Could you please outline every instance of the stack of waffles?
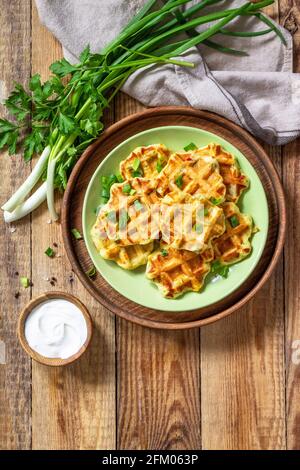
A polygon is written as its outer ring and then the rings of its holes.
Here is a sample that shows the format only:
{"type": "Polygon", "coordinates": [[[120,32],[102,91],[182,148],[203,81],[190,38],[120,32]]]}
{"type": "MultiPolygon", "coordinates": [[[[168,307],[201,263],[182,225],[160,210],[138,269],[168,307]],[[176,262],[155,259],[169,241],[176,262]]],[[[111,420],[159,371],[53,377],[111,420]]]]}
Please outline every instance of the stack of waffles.
{"type": "Polygon", "coordinates": [[[237,204],[242,192],[250,185],[247,176],[243,174],[235,157],[217,144],[213,143],[205,147],[173,153],[162,144],[136,148],[120,165],[120,173],[124,181],[111,185],[109,201],[101,208],[91,232],[92,238],[98,251],[103,258],[116,262],[121,268],[131,270],[146,264],[146,276],[158,286],[164,297],[175,298],[187,291],[200,291],[207,275],[215,265],[224,266],[238,262],[250,254],[253,225],[251,216],[242,213],[237,204]]]}

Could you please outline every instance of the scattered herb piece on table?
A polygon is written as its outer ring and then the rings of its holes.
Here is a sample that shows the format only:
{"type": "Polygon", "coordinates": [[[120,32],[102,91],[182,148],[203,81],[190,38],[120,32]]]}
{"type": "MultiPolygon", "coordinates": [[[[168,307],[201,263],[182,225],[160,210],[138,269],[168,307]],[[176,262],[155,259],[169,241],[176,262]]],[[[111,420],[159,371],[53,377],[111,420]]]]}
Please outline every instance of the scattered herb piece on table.
{"type": "Polygon", "coordinates": [[[54,258],[54,250],[50,247],[48,247],[46,251],[45,252],[45,253],[47,256],[52,258],[53,256],[54,258]]]}

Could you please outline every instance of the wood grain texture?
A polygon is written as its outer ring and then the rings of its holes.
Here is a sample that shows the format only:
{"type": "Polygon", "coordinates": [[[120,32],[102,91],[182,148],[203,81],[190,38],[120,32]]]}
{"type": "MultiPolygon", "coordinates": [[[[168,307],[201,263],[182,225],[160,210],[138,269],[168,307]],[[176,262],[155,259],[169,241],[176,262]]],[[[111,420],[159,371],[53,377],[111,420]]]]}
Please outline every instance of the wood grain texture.
{"type": "MultiPolygon", "coordinates": [[[[282,449],[286,448],[285,421],[285,395],[284,344],[284,308],[283,267],[281,261],[272,277],[259,293],[243,308],[229,318],[201,330],[201,359],[202,423],[203,447],[207,449],[282,449]]],[[[265,146],[267,150],[281,175],[281,150],[265,146]]],[[[268,8],[268,12],[275,20],[278,16],[278,5],[268,8]]]]}
{"type": "Polygon", "coordinates": [[[231,122],[215,114],[197,110],[187,107],[177,107],[173,106],[151,109],[125,117],[102,133],[101,137],[84,152],[70,176],[62,204],[62,229],[65,248],[73,269],[83,284],[96,299],[113,313],[143,326],[168,329],[183,329],[203,326],[226,316],[244,305],[260,288],[269,277],[282,250],[286,223],[284,196],[279,178],[269,157],[251,135],[231,122]],[[139,132],[165,125],[165,121],[170,125],[187,126],[206,130],[222,137],[239,149],[252,165],[258,174],[267,196],[269,212],[269,226],[267,239],[263,253],[255,269],[241,286],[223,299],[208,306],[195,310],[172,313],[144,307],[124,297],[109,285],[100,274],[91,280],[85,274],[91,263],[90,257],[83,241],[77,242],[71,234],[72,227],[78,227],[83,230],[82,216],[85,196],[89,182],[103,159],[118,145],[139,132]]]}
{"type": "MultiPolygon", "coordinates": [[[[151,330],[117,319],[117,373],[118,383],[117,406],[117,445],[119,449],[201,449],[200,414],[200,395],[199,330],[171,332],[151,330]]],[[[115,104],[115,117],[116,121],[129,114],[142,110],[142,106],[121,93],[117,98],[115,104]]]]}
{"type": "MultiPolygon", "coordinates": [[[[34,449],[80,449],[115,448],[115,367],[114,318],[103,311],[102,307],[91,298],[80,284],[72,272],[64,252],[59,223],[48,224],[49,215],[44,204],[33,216],[32,231],[32,263],[33,295],[35,296],[46,290],[63,290],[78,296],[91,313],[94,323],[94,335],[88,351],[79,361],[67,367],[54,370],[33,362],[32,375],[32,445],[34,449]],[[49,245],[53,248],[53,243],[57,243],[56,256],[53,260],[43,254],[49,245]],[[49,283],[54,276],[53,286],[49,283]]],[[[39,72],[45,79],[48,75],[48,66],[57,58],[61,57],[61,48],[58,43],[41,25],[34,7],[32,23],[32,73],[39,72]]]]}
{"type": "MultiPolygon", "coordinates": [[[[5,341],[7,352],[7,365],[0,365],[0,449],[77,448],[134,448],[219,448],[230,449],[247,448],[300,449],[300,366],[297,362],[300,336],[299,310],[300,306],[299,236],[300,206],[299,182],[300,178],[300,140],[282,149],[277,149],[267,148],[282,176],[288,200],[289,227],[283,263],[279,264],[273,276],[251,303],[228,319],[201,329],[201,357],[199,331],[173,332],[148,330],[112,317],[90,297],[77,280],[69,281],[72,272],[63,250],[59,224],[47,225],[48,217],[45,206],[33,216],[32,232],[34,296],[52,288],[65,290],[78,296],[89,308],[97,326],[93,344],[87,356],[69,368],[53,370],[33,364],[32,441],[31,445],[31,364],[18,344],[15,333],[18,314],[30,298],[31,292],[20,287],[16,271],[31,278],[31,229],[29,217],[17,224],[14,234],[0,221],[0,243],[2,254],[0,296],[0,339],[5,341]],[[63,256],[51,260],[44,255],[44,250],[54,242],[58,243],[57,253],[63,256]],[[43,278],[57,278],[53,287],[43,278]],[[14,295],[19,289],[21,296],[15,300],[14,295]],[[284,363],[286,357],[286,393],[284,363]],[[115,322],[117,348],[115,352],[115,322]],[[118,382],[116,398],[116,374],[118,382]]],[[[13,79],[26,83],[30,73],[31,0],[0,0],[0,96],[11,88],[13,79]]],[[[62,54],[59,45],[40,25],[34,9],[33,16],[32,68],[46,78],[48,64],[62,54]]],[[[300,12],[298,0],[280,0],[269,11],[279,21],[294,33],[295,52],[294,57],[295,71],[300,72],[300,12]]],[[[0,155],[1,203],[19,185],[30,170],[19,156],[0,155]]],[[[107,124],[143,108],[130,98],[120,95],[106,118],[107,124]]]]}
{"type": "MultiPolygon", "coordinates": [[[[300,330],[300,322],[299,318],[300,306],[300,268],[299,264],[300,240],[299,228],[300,224],[300,188],[299,184],[300,178],[300,139],[283,147],[283,180],[286,192],[288,212],[289,228],[285,248],[284,269],[285,279],[286,341],[285,345],[286,351],[286,380],[287,420],[287,448],[300,450],[300,330]]],[[[300,73],[300,3],[296,0],[280,0],[280,17],[281,23],[289,26],[294,39],[294,71],[300,73]]]]}
{"type": "MultiPolygon", "coordinates": [[[[0,272],[0,340],[5,343],[6,353],[6,364],[0,365],[0,449],[30,449],[31,441],[31,367],[30,360],[20,347],[15,333],[16,329],[16,323],[21,306],[30,299],[31,289],[23,289],[20,285],[19,276],[14,273],[18,272],[22,276],[31,276],[31,245],[30,218],[26,217],[22,222],[15,224],[16,230],[12,233],[1,217],[0,228],[1,261],[0,272]],[[15,299],[16,292],[20,292],[19,298],[15,299]]],[[[30,2],[10,1],[0,0],[0,29],[1,33],[0,46],[0,79],[1,101],[11,90],[14,80],[25,84],[30,76],[30,43],[31,39],[30,18],[30,2]]],[[[0,159],[1,189],[1,206],[11,195],[30,171],[30,166],[25,164],[21,155],[10,157],[5,152],[0,159]]],[[[0,115],[4,115],[2,106],[0,115]]]]}

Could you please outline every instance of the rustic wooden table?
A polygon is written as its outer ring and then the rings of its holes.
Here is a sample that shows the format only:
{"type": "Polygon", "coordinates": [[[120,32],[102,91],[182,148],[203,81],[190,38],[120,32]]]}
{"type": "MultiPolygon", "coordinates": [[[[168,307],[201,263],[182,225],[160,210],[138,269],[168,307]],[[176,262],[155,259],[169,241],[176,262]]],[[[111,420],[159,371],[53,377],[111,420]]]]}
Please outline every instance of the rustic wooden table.
{"type": "MultiPolygon", "coordinates": [[[[1,312],[0,337],[6,347],[6,364],[0,365],[0,448],[9,449],[300,449],[300,367],[295,348],[300,347],[300,290],[300,186],[300,140],[281,148],[267,148],[281,176],[286,191],[289,223],[284,255],[270,281],[245,308],[228,318],[213,325],[191,331],[154,331],[136,326],[116,318],[94,301],[77,280],[71,281],[72,273],[63,248],[60,225],[47,223],[49,217],[45,206],[18,224],[14,233],[1,221],[0,229],[1,263],[1,312]],[[53,289],[67,291],[79,297],[91,311],[96,327],[91,349],[82,360],[68,368],[51,369],[30,361],[21,349],[16,336],[16,325],[19,312],[30,299],[45,291],[53,289]],[[44,255],[45,248],[57,242],[59,257],[51,259],[44,255]],[[33,286],[28,289],[21,289],[18,273],[32,278],[33,286]],[[54,287],[45,279],[54,277],[54,287]]],[[[61,46],[40,24],[33,0],[0,0],[0,92],[5,95],[15,79],[25,84],[32,73],[40,72],[43,79],[47,77],[49,64],[61,56],[61,46]]],[[[6,199],[30,171],[30,164],[26,165],[20,155],[12,157],[1,155],[0,164],[1,186],[1,202],[6,199]]],[[[268,12],[295,32],[295,71],[300,69],[300,8],[298,0],[281,0],[268,12]]],[[[106,118],[106,126],[142,108],[138,103],[120,93],[106,118]]]]}

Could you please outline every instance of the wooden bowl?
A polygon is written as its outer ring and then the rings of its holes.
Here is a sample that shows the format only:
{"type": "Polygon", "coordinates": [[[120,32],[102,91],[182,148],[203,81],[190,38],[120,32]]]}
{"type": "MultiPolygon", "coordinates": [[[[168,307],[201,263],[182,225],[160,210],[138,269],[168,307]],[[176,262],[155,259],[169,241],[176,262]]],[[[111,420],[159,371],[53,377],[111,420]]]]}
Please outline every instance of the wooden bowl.
{"type": "Polygon", "coordinates": [[[62,229],[65,248],[73,269],[84,286],[98,301],[113,313],[125,319],[144,326],[162,329],[183,329],[203,326],[225,317],[241,307],[250,300],[269,278],[277,262],[283,247],[286,225],[286,214],[284,194],[279,177],[270,159],[264,150],[248,132],[230,121],[216,114],[185,107],[161,107],[147,110],[127,117],[108,128],[95,143],[84,152],[73,170],[66,189],[62,206],[62,229]],[[112,149],[131,136],[148,129],[167,125],[176,125],[200,128],[218,135],[239,149],[255,169],[263,185],[267,197],[269,213],[269,229],[265,248],[258,264],[247,280],[231,294],[218,302],[197,310],[173,313],[144,307],[129,300],[116,291],[99,274],[92,280],[86,274],[92,263],[83,240],[75,240],[71,233],[72,228],[82,229],[82,210],[84,198],[89,181],[102,160],[112,149]]]}
{"type": "Polygon", "coordinates": [[[70,364],[79,359],[89,346],[92,335],[92,321],[89,313],[86,307],[75,297],[70,294],[57,291],[50,291],[52,292],[47,292],[30,301],[22,311],[19,317],[17,332],[21,345],[25,351],[31,358],[40,363],[49,366],[62,366],[70,364]],[[64,299],[69,301],[76,305],[81,311],[85,319],[87,327],[87,339],[77,353],[65,359],[55,358],[48,358],[38,353],[30,347],[26,339],[24,330],[25,328],[25,322],[28,316],[35,307],[50,299],[64,299]]]}

